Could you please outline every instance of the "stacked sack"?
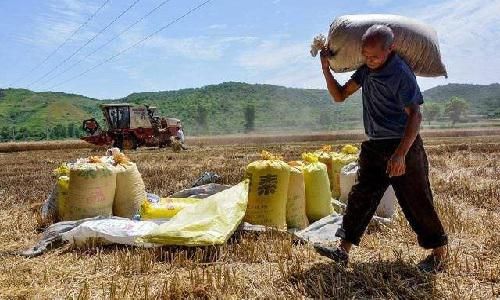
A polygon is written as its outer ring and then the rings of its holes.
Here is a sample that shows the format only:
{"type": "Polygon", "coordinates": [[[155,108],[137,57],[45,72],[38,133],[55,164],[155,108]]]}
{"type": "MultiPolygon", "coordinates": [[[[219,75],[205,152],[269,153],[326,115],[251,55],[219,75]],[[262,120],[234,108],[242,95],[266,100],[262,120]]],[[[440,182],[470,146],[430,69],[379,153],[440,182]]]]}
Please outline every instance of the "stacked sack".
{"type": "Polygon", "coordinates": [[[129,161],[122,152],[113,156],[114,160],[115,160],[114,169],[116,173],[116,192],[113,205],[113,215],[127,218],[131,218],[136,214],[140,207],[142,202],[148,198],[145,190],[145,186],[140,173],[135,163],[129,161]]]}
{"type": "Polygon", "coordinates": [[[250,180],[248,202],[248,204],[244,220],[252,224],[268,226],[281,230],[287,230],[286,218],[287,198],[291,168],[281,158],[263,150],[261,160],[254,161],[247,166],[245,177],[250,180]]]}
{"type": "Polygon", "coordinates": [[[305,153],[301,155],[305,165],[303,169],[304,173],[306,200],[306,213],[310,223],[314,222],[333,213],[334,211],[331,201],[330,181],[327,170],[327,166],[323,163],[319,161],[318,155],[313,153],[305,153]]]}
{"type": "Polygon", "coordinates": [[[144,183],[135,163],[130,162],[124,154],[115,151],[113,155],[99,157],[95,156],[83,159],[79,159],[75,162],[64,164],[55,170],[57,178],[57,210],[59,218],[63,220],[76,220],[98,216],[109,216],[113,215],[128,218],[132,218],[138,210],[142,201],[146,199],[146,195],[144,183]]]}
{"type": "Polygon", "coordinates": [[[346,165],[350,163],[358,160],[359,155],[359,151],[357,147],[348,144],[348,145],[343,146],[340,152],[334,152],[330,145],[323,146],[323,148],[319,150],[314,152],[313,154],[318,157],[318,161],[325,164],[327,168],[327,172],[329,180],[331,192],[331,196],[337,199],[341,196],[340,187],[340,172],[342,168],[346,165]]]}
{"type": "Polygon", "coordinates": [[[287,227],[292,228],[303,229],[307,227],[309,223],[306,213],[306,198],[304,174],[304,163],[299,161],[288,162],[291,168],[287,196],[286,217],[287,227]]]}

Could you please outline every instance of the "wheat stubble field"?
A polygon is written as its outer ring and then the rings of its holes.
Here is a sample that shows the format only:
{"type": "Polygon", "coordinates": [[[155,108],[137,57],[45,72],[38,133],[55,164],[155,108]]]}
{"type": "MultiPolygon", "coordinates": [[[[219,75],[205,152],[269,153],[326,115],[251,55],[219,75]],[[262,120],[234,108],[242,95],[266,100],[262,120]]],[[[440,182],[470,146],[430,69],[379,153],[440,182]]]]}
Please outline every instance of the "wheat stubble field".
{"type": "MultiPolygon", "coordinates": [[[[67,149],[27,151],[0,154],[0,299],[46,299],[59,298],[82,299],[103,298],[107,299],[220,298],[321,298],[484,299],[500,298],[500,169],[498,162],[500,155],[500,136],[446,138],[438,137],[424,139],[430,160],[432,185],[438,210],[450,237],[450,262],[447,272],[435,275],[421,274],[414,265],[426,255],[416,244],[416,238],[400,212],[392,226],[370,227],[359,248],[354,249],[348,268],[343,269],[316,254],[310,245],[296,244],[288,234],[276,233],[236,233],[225,246],[194,249],[166,247],[151,250],[114,246],[74,249],[67,246],[53,250],[39,257],[30,259],[12,255],[12,251],[20,250],[35,243],[44,225],[39,222],[39,204],[45,199],[53,183],[52,170],[63,162],[78,158],[102,153],[91,149],[67,149]]],[[[212,171],[221,175],[225,184],[237,184],[242,178],[246,165],[259,157],[259,152],[264,149],[284,155],[287,160],[298,159],[302,152],[322,147],[322,142],[292,143],[252,145],[198,145],[185,152],[176,153],[163,149],[143,149],[127,154],[137,163],[149,191],[164,196],[186,187],[204,171],[212,171]]]]}

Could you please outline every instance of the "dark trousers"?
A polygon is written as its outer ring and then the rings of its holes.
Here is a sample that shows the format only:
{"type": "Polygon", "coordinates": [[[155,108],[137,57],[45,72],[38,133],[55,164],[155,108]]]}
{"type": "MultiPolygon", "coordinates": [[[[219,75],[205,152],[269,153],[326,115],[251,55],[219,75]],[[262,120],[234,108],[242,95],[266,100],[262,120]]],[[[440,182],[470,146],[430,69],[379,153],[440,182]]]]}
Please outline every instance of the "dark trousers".
{"type": "Polygon", "coordinates": [[[399,144],[400,139],[380,140],[370,140],[362,143],[359,164],[358,184],[354,185],[348,197],[348,203],[342,226],[337,232],[337,236],[353,244],[358,245],[362,236],[372,217],[383,195],[390,183],[393,187],[398,201],[406,218],[417,235],[419,245],[427,250],[448,244],[448,239],[433,204],[433,198],[428,177],[429,169],[428,162],[421,137],[417,137],[405,158],[406,172],[403,176],[390,178],[386,172],[388,161],[399,144]]]}

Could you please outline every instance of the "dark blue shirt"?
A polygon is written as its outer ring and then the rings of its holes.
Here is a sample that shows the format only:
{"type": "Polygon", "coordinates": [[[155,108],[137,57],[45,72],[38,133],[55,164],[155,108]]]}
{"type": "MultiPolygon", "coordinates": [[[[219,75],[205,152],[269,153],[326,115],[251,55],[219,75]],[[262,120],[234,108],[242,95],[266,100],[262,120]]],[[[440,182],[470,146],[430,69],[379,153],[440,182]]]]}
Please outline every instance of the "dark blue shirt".
{"type": "Polygon", "coordinates": [[[378,70],[371,70],[365,65],[361,66],[352,76],[353,80],[362,87],[363,113],[363,120],[366,133],[370,139],[383,139],[400,138],[403,136],[408,117],[404,109],[413,104],[423,105],[423,98],[418,85],[414,74],[410,68],[398,55],[394,53],[388,59],[384,65],[378,70]]]}

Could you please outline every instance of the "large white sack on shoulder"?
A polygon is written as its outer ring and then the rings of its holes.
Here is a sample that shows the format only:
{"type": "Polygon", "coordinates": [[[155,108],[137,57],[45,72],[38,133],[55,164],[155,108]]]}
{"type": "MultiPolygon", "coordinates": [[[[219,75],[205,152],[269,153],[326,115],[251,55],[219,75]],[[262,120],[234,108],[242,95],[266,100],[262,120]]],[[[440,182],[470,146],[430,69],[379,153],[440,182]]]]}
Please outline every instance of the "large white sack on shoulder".
{"type": "Polygon", "coordinates": [[[430,77],[447,76],[447,72],[442,60],[436,31],[430,26],[416,20],[402,16],[392,15],[371,14],[369,15],[347,15],[336,18],[331,25],[328,37],[328,47],[333,55],[329,60],[330,66],[334,72],[347,72],[355,70],[364,64],[364,59],[361,53],[361,40],[363,35],[369,27],[375,24],[380,24],[389,26],[394,33],[395,37],[394,44],[395,50],[408,64],[416,75],[430,77]]]}
{"type": "Polygon", "coordinates": [[[359,169],[358,163],[356,161],[345,166],[341,169],[340,176],[340,192],[341,194],[339,200],[342,202],[346,203],[348,198],[348,194],[349,194],[351,190],[353,185],[356,183],[357,179],[357,173],[359,169]]]}
{"type": "Polygon", "coordinates": [[[100,244],[120,244],[138,246],[151,247],[155,244],[136,242],[136,239],[145,235],[160,225],[152,221],[138,221],[126,219],[112,218],[108,219],[94,220],[84,222],[75,228],[67,232],[62,234],[62,239],[78,246],[82,246],[92,242],[92,239],[100,244]]]}
{"type": "Polygon", "coordinates": [[[115,167],[116,173],[116,191],[113,206],[113,215],[126,218],[132,218],[138,211],[143,201],[147,200],[147,196],[144,183],[136,164],[131,162],[126,164],[120,164],[115,167]]]}
{"type": "Polygon", "coordinates": [[[385,192],[379,204],[375,213],[375,215],[376,215],[383,218],[391,218],[393,215],[395,211],[397,200],[394,189],[393,189],[392,185],[389,185],[389,186],[385,192]]]}

